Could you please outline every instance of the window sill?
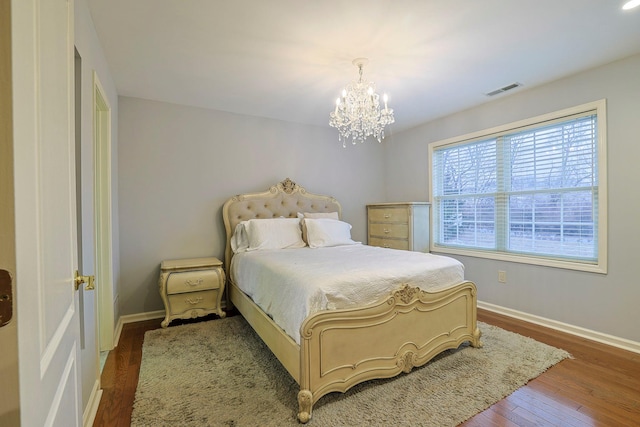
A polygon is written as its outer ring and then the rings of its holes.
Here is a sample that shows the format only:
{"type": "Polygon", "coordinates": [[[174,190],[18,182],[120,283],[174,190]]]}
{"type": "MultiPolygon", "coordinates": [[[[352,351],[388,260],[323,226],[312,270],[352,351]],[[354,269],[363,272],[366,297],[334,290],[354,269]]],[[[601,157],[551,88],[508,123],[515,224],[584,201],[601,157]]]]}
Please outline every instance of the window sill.
{"type": "Polygon", "coordinates": [[[451,255],[457,255],[511,262],[541,266],[581,271],[602,274],[607,274],[607,266],[605,261],[601,260],[597,263],[591,263],[567,260],[554,259],[550,258],[511,254],[469,249],[464,249],[438,246],[431,243],[430,250],[432,252],[451,255]]]}

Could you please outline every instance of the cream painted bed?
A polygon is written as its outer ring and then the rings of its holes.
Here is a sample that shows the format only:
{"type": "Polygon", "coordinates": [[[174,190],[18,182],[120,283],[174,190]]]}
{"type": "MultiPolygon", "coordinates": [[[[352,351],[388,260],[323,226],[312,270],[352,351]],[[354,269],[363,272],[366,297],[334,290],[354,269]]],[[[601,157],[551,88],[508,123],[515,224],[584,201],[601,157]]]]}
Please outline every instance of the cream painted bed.
{"type": "MultiPolygon", "coordinates": [[[[244,293],[235,285],[233,277],[227,273],[229,306],[235,306],[300,386],[298,419],[305,424],[311,417],[313,404],[329,392],[343,392],[357,384],[370,379],[392,377],[422,365],[444,350],[457,347],[467,340],[475,347],[481,347],[480,334],[476,320],[476,287],[472,282],[466,281],[440,292],[426,292],[406,284],[375,304],[357,308],[321,311],[306,318],[301,327],[300,346],[290,337],[244,293]]],[[[341,218],[341,206],[333,197],[308,193],[305,189],[287,178],[265,192],[238,195],[228,200],[223,207],[223,216],[227,237],[225,255],[225,265],[228,273],[233,253],[229,241],[236,226],[240,221],[257,218],[296,217],[298,212],[338,212],[341,218]]]]}

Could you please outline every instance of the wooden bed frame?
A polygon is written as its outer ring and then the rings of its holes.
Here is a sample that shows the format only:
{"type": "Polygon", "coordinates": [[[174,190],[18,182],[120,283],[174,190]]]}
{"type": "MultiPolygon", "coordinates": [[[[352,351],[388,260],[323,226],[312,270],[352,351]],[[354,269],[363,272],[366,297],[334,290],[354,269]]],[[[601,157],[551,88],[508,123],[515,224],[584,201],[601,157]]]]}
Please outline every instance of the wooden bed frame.
{"type": "Polygon", "coordinates": [[[229,308],[234,305],[300,386],[298,420],[305,424],[311,417],[313,404],[326,394],[332,392],[344,392],[353,386],[367,380],[392,377],[422,365],[444,350],[454,348],[468,340],[473,347],[481,347],[480,334],[476,319],[477,302],[476,287],[472,282],[466,281],[440,292],[426,292],[407,284],[391,293],[381,301],[364,307],[323,311],[307,317],[300,328],[300,346],[290,337],[244,293],[235,284],[229,270],[233,253],[230,246],[230,239],[238,222],[254,218],[295,217],[298,212],[337,212],[341,218],[341,206],[333,197],[307,193],[305,189],[287,178],[265,192],[238,195],[228,200],[223,207],[223,216],[227,237],[225,253],[225,265],[229,282],[227,287],[229,308]]]}

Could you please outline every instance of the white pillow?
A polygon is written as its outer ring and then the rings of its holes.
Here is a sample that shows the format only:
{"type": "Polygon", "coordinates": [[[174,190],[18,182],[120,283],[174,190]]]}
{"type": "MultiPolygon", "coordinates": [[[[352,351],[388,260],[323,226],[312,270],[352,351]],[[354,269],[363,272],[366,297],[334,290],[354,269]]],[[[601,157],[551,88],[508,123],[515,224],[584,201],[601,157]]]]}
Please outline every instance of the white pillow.
{"type": "Polygon", "coordinates": [[[255,219],[249,220],[245,228],[248,237],[249,245],[248,251],[270,249],[299,248],[306,246],[306,243],[302,240],[302,236],[299,218],[273,218],[271,219],[255,219]]]}
{"type": "Polygon", "coordinates": [[[246,226],[249,221],[242,221],[236,225],[235,229],[230,241],[231,248],[234,253],[238,253],[245,252],[249,248],[249,244],[248,237],[246,231],[246,226]]]}
{"type": "Polygon", "coordinates": [[[311,218],[315,219],[322,218],[328,218],[332,219],[339,220],[338,212],[298,212],[297,217],[301,219],[302,237],[305,242],[308,243],[306,224],[305,223],[304,218],[311,218]]]}
{"type": "Polygon", "coordinates": [[[314,248],[348,245],[360,244],[360,242],[356,242],[352,240],[350,231],[352,226],[345,222],[334,219],[322,218],[312,219],[314,218],[304,218],[307,231],[307,240],[309,247],[314,248]]]}

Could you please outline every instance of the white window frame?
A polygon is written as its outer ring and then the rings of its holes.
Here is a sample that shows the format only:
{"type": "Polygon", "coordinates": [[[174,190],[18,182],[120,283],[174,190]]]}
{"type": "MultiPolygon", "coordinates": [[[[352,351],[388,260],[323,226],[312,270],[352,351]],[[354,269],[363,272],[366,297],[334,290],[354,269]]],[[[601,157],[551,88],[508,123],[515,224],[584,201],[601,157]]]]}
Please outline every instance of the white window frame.
{"type": "MultiPolygon", "coordinates": [[[[598,233],[598,255],[596,263],[583,261],[522,254],[499,252],[482,249],[452,247],[436,245],[434,241],[434,233],[430,233],[430,250],[434,252],[475,257],[560,268],[607,274],[607,247],[608,235],[607,224],[608,220],[607,209],[608,205],[607,192],[607,146],[606,137],[607,133],[606,100],[603,99],[574,107],[511,123],[432,143],[428,146],[428,163],[431,170],[429,185],[429,194],[430,200],[434,200],[433,188],[434,176],[434,150],[444,146],[451,146],[490,138],[496,135],[538,125],[542,126],[547,122],[557,121],[563,118],[585,113],[590,111],[595,113],[597,117],[597,132],[596,136],[598,172],[598,217],[597,221],[598,233]]],[[[434,230],[434,215],[431,215],[431,229],[434,230]]]]}

